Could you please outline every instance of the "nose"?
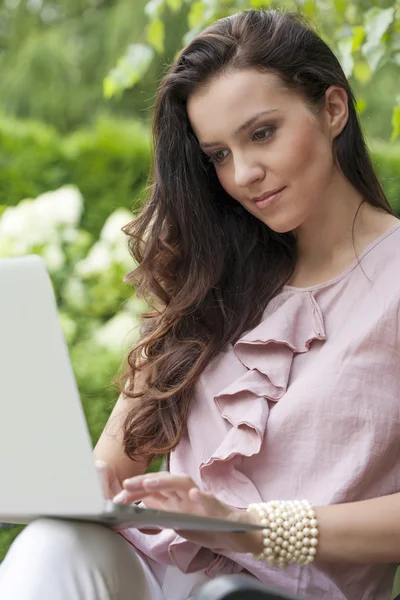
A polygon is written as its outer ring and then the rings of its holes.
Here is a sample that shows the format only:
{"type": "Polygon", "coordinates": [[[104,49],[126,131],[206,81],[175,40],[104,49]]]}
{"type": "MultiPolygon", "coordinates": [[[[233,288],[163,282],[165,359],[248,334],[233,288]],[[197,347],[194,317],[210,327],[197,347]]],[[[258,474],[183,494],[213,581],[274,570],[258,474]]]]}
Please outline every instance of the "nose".
{"type": "Polygon", "coordinates": [[[262,181],[265,175],[265,171],[262,165],[254,161],[246,160],[242,157],[235,161],[235,182],[238,187],[248,187],[252,184],[257,181],[262,181]]]}

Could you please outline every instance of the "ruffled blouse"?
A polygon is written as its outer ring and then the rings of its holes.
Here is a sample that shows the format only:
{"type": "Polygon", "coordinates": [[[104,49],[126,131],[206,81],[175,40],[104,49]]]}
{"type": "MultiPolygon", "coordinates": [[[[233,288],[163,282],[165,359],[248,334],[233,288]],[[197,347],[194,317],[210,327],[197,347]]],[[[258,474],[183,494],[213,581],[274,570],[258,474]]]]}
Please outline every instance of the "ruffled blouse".
{"type": "MultiPolygon", "coordinates": [[[[187,432],[171,457],[170,471],[190,475],[197,485],[231,506],[246,508],[249,503],[277,499],[307,498],[317,506],[372,498],[400,491],[400,326],[398,313],[400,304],[400,223],[367,247],[353,265],[338,277],[323,284],[305,288],[286,286],[268,305],[258,326],[245,334],[210,363],[198,381],[188,419],[187,432]]],[[[216,553],[185,540],[169,529],[151,537],[129,528],[123,535],[153,562],[175,565],[185,573],[206,569],[209,576],[246,570],[268,584],[305,597],[334,600],[389,600],[396,565],[361,565],[318,563],[309,567],[291,565],[285,571],[254,560],[250,554],[216,553]]]]}

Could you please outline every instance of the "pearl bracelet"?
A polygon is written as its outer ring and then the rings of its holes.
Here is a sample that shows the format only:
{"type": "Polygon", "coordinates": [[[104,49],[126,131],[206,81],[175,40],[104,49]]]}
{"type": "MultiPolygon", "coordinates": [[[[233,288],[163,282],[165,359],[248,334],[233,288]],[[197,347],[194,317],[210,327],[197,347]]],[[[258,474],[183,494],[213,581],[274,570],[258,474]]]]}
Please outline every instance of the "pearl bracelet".
{"type": "Polygon", "coordinates": [[[254,555],[255,559],[266,561],[272,565],[277,565],[285,569],[291,562],[309,566],[313,561],[317,552],[319,530],[315,512],[311,504],[306,500],[299,501],[272,501],[265,503],[250,504],[247,510],[257,512],[261,524],[265,527],[262,531],[264,548],[262,552],[254,555]]]}

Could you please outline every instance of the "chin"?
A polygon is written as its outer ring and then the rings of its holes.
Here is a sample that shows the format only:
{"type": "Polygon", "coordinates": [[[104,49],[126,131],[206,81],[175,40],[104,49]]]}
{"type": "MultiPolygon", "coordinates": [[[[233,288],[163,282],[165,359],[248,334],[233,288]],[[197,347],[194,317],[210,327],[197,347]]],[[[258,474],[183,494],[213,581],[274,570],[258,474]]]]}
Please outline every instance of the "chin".
{"type": "Polygon", "coordinates": [[[277,233],[288,233],[293,231],[299,226],[298,223],[294,223],[293,220],[287,219],[260,219],[266,225],[273,231],[277,233]]]}

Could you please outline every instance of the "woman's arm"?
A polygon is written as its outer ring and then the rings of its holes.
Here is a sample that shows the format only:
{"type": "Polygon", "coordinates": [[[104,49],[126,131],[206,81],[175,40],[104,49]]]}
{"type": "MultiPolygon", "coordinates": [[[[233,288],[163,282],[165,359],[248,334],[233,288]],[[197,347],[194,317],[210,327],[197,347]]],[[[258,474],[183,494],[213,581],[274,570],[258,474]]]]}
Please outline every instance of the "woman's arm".
{"type": "Polygon", "coordinates": [[[128,411],[132,408],[132,403],[135,401],[121,394],[116,403],[105,427],[94,449],[94,456],[96,460],[107,463],[116,475],[120,483],[125,479],[144,473],[148,465],[148,461],[144,460],[133,461],[125,454],[123,446],[123,424],[128,411]]]}
{"type": "Polygon", "coordinates": [[[373,563],[400,563],[400,492],[391,495],[357,502],[319,507],[315,509],[319,523],[319,539],[317,559],[331,561],[373,563]]]}

